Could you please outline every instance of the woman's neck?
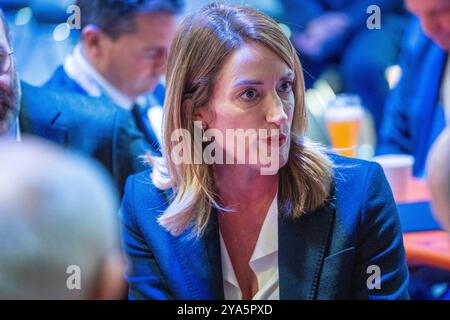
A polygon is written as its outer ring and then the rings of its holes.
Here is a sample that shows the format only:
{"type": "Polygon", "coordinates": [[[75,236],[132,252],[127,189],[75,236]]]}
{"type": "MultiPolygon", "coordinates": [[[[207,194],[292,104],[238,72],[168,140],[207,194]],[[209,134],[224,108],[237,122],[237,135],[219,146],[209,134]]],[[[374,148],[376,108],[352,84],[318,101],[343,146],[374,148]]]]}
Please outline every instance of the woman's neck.
{"type": "Polygon", "coordinates": [[[278,174],[274,175],[261,175],[260,170],[250,168],[244,165],[216,165],[213,169],[216,190],[221,200],[222,205],[227,206],[231,206],[231,208],[238,211],[254,204],[260,203],[264,199],[268,198],[273,199],[278,189],[278,174]]]}
{"type": "Polygon", "coordinates": [[[258,281],[256,275],[250,267],[249,262],[252,256],[269,208],[276,194],[278,186],[278,175],[261,175],[259,170],[253,170],[244,165],[216,165],[213,169],[217,192],[221,200],[222,205],[234,211],[218,215],[219,228],[244,298],[248,299],[254,296],[258,290],[258,281]]]}

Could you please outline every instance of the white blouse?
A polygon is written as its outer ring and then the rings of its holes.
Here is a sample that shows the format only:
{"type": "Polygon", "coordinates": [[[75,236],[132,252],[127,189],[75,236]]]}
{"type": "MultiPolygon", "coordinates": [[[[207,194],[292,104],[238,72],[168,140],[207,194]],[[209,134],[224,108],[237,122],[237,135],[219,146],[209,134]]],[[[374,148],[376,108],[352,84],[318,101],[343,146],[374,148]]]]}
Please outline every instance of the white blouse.
{"type": "MultiPolygon", "coordinates": [[[[262,227],[255,247],[249,263],[250,267],[257,277],[258,285],[258,291],[253,298],[253,300],[279,300],[279,283],[278,260],[278,209],[277,196],[276,194],[270,206],[262,227]]],[[[242,295],[231,261],[221,234],[220,235],[220,242],[222,270],[224,291],[225,300],[242,300],[242,295]]]]}

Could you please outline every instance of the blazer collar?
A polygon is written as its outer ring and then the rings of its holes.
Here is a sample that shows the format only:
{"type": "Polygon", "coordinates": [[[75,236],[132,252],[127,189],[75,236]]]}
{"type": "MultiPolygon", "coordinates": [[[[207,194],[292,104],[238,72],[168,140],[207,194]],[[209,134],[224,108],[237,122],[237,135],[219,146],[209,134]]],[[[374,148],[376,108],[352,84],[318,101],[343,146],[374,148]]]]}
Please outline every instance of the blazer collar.
{"type": "Polygon", "coordinates": [[[222,274],[219,231],[216,211],[213,213],[203,236],[198,239],[191,239],[188,237],[190,230],[177,237],[172,237],[174,249],[181,267],[186,284],[189,290],[189,295],[185,299],[223,300],[224,298],[222,274]]]}
{"type": "Polygon", "coordinates": [[[334,197],[330,200],[314,212],[310,212],[295,220],[288,218],[284,218],[280,213],[278,222],[279,254],[279,268],[280,300],[311,300],[316,298],[322,265],[330,236],[335,214],[335,206],[334,197]]]}
{"type": "MultiPolygon", "coordinates": [[[[313,212],[307,213],[295,220],[282,217],[281,209],[278,217],[279,265],[280,299],[284,300],[295,299],[303,300],[316,298],[317,288],[319,283],[321,268],[329,239],[335,214],[334,185],[329,200],[320,208],[313,212]]],[[[204,235],[199,239],[187,239],[187,232],[180,236],[172,238],[176,254],[184,272],[184,277],[190,293],[189,299],[210,299],[223,300],[224,298],[219,231],[217,215],[214,211],[204,235]]]]}

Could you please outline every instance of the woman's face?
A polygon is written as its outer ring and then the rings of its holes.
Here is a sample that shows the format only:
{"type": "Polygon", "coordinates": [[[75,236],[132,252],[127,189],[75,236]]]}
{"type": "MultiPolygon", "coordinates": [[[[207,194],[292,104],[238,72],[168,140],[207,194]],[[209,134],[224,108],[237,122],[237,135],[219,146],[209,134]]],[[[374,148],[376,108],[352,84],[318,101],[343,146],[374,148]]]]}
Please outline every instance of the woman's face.
{"type": "Polygon", "coordinates": [[[256,169],[263,167],[274,169],[272,175],[287,162],[289,152],[291,127],[295,102],[294,93],[294,71],[278,56],[272,51],[263,45],[253,42],[245,45],[231,53],[224,64],[215,82],[214,92],[208,107],[211,112],[201,111],[203,123],[206,123],[207,129],[215,129],[221,133],[224,139],[222,140],[215,138],[215,141],[228,157],[233,159],[236,163],[243,163],[240,155],[245,154],[245,163],[256,169]],[[250,137],[245,140],[245,146],[240,145],[236,140],[245,138],[245,136],[250,137]],[[264,150],[268,150],[268,158],[264,158],[264,150]],[[252,159],[258,159],[255,163],[252,159]]]}

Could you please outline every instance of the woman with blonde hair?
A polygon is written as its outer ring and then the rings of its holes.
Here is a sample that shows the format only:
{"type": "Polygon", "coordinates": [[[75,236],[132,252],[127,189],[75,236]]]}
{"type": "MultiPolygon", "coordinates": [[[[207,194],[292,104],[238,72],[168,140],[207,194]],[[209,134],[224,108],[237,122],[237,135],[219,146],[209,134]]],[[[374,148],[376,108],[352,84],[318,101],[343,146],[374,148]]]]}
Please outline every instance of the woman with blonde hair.
{"type": "Polygon", "coordinates": [[[213,3],[185,19],[179,28],[172,45],[168,63],[167,92],[164,108],[163,159],[151,158],[152,170],[129,178],[121,210],[123,244],[129,262],[127,274],[130,299],[374,299],[407,299],[408,274],[396,207],[381,167],[376,164],[328,154],[305,138],[306,121],[303,78],[300,63],[294,48],[275,21],[255,9],[245,6],[213,3]]]}

